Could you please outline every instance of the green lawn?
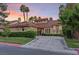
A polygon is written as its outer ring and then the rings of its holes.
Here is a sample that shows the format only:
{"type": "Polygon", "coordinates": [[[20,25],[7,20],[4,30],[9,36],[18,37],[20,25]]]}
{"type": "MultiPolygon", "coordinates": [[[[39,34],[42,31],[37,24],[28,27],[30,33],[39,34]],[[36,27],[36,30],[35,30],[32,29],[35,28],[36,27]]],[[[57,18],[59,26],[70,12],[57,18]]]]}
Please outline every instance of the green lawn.
{"type": "Polygon", "coordinates": [[[67,39],[65,40],[67,43],[67,45],[71,48],[79,48],[79,40],[73,39],[67,39]]]}
{"type": "Polygon", "coordinates": [[[32,40],[34,39],[32,38],[20,37],[3,37],[5,38],[0,38],[0,42],[5,42],[12,43],[21,44],[25,44],[31,41],[32,40]]]}

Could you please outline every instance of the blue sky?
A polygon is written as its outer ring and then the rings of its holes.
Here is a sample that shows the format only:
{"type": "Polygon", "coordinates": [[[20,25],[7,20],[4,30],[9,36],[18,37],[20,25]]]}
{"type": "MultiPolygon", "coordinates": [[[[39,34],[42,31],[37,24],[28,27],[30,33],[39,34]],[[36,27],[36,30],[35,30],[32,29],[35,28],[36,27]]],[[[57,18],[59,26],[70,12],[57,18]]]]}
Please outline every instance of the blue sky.
{"type": "MultiPolygon", "coordinates": [[[[59,6],[62,4],[58,3],[60,4],[56,3],[25,3],[24,4],[24,5],[28,6],[30,10],[29,15],[30,16],[36,16],[47,17],[51,17],[55,20],[58,19],[59,10],[59,6]]],[[[11,13],[9,17],[8,16],[9,21],[11,19],[13,20],[14,19],[14,20],[18,18],[19,17],[23,18],[22,17],[22,14],[19,9],[19,8],[23,3],[22,4],[20,3],[8,3],[8,11],[9,9],[11,13]],[[14,17],[12,18],[10,17],[14,17]],[[16,18],[16,16],[17,16],[17,17],[16,18]]]]}

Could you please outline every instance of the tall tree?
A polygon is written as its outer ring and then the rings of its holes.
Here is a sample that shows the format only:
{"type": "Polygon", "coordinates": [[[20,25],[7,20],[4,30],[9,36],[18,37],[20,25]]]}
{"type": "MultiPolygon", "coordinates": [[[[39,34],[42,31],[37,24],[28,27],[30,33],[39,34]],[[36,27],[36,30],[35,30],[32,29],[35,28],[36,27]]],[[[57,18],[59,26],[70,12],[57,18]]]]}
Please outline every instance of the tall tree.
{"type": "Polygon", "coordinates": [[[34,15],[34,20],[38,20],[36,15],[35,17],[34,15]]]}
{"type": "Polygon", "coordinates": [[[73,17],[71,18],[75,20],[71,22],[75,23],[73,25],[74,30],[79,31],[79,4],[76,4],[73,12],[73,17]]]}
{"type": "Polygon", "coordinates": [[[38,20],[42,19],[40,18],[42,17],[38,17],[38,20]]]}
{"type": "Polygon", "coordinates": [[[26,17],[27,21],[28,19],[28,12],[30,11],[29,8],[30,7],[25,7],[26,17]]]}
{"type": "MultiPolygon", "coordinates": [[[[66,6],[65,6],[63,11],[61,15],[61,11],[60,11],[60,15],[59,16],[62,23],[63,28],[65,33],[67,37],[70,36],[71,36],[71,38],[75,37],[74,34],[76,31],[79,32],[79,4],[66,4],[66,6]]],[[[60,8],[58,9],[60,10],[60,8]]]]}
{"type": "Polygon", "coordinates": [[[4,12],[7,10],[7,4],[3,3],[0,3],[0,22],[1,24],[5,24],[6,22],[5,18],[7,18],[9,14],[8,12],[4,12]]]}
{"type": "Polygon", "coordinates": [[[0,21],[5,21],[5,18],[8,17],[9,13],[5,12],[7,9],[7,4],[1,3],[0,4],[0,21]]]}
{"type": "Polygon", "coordinates": [[[18,21],[19,24],[21,22],[21,18],[19,16],[18,21]]]}
{"type": "Polygon", "coordinates": [[[59,16],[63,16],[62,15],[64,11],[65,7],[64,5],[60,5],[59,10],[59,16]]]}
{"type": "Polygon", "coordinates": [[[29,19],[30,22],[33,22],[34,21],[34,17],[31,16],[29,19]]]}
{"type": "Polygon", "coordinates": [[[26,6],[25,5],[21,5],[20,8],[20,10],[23,14],[24,20],[25,22],[25,18],[26,6]]]}
{"type": "Polygon", "coordinates": [[[60,10],[59,17],[62,23],[63,29],[63,31],[65,35],[71,37],[69,38],[73,37],[74,28],[74,24],[75,24],[73,20],[74,20],[73,17],[74,17],[73,12],[74,12],[75,4],[66,4],[66,6],[62,7],[63,5],[59,7],[59,12],[60,10]]]}
{"type": "Polygon", "coordinates": [[[21,5],[20,7],[20,11],[23,12],[24,21],[26,21],[26,18],[28,21],[28,12],[30,11],[28,6],[27,8],[25,5],[21,5]]]}
{"type": "Polygon", "coordinates": [[[7,5],[3,3],[0,3],[0,11],[3,12],[1,11],[6,11],[7,9],[7,5]]]}
{"type": "Polygon", "coordinates": [[[5,12],[7,9],[7,4],[1,3],[0,4],[0,24],[4,26],[3,31],[5,32],[1,33],[6,36],[8,36],[9,32],[10,33],[8,24],[10,23],[4,19],[7,17],[8,17],[9,13],[5,12]]]}

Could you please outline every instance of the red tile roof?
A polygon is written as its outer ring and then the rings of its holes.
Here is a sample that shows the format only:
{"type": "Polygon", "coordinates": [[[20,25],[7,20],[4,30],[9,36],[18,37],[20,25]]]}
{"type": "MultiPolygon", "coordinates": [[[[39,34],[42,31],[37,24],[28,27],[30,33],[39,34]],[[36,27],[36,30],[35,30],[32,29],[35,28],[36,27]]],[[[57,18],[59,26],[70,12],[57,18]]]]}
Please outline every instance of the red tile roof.
{"type": "Polygon", "coordinates": [[[60,22],[56,20],[50,20],[49,22],[45,23],[34,23],[34,27],[41,28],[51,28],[51,27],[60,25],[60,22]]]}
{"type": "MultiPolygon", "coordinates": [[[[10,24],[10,28],[18,28],[29,27],[42,28],[51,28],[52,26],[56,26],[60,25],[60,22],[57,20],[50,20],[46,23],[37,23],[27,22],[23,22],[17,23],[19,22],[12,24],[10,24]]],[[[0,26],[0,29],[4,27],[2,26],[0,26]]]]}

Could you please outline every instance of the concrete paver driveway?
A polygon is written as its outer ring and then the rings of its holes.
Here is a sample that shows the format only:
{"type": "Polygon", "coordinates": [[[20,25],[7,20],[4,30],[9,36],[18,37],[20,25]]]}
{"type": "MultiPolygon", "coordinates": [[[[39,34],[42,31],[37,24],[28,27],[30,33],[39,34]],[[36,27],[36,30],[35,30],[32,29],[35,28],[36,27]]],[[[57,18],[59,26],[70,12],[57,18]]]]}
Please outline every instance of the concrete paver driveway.
{"type": "Polygon", "coordinates": [[[65,53],[70,54],[77,54],[77,51],[73,50],[74,49],[69,49],[66,44],[63,37],[53,36],[37,36],[36,39],[35,39],[32,41],[22,46],[22,47],[34,49],[40,49],[53,52],[65,53]]]}

